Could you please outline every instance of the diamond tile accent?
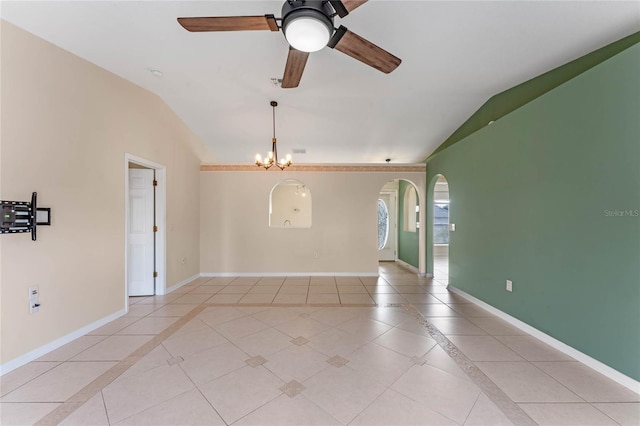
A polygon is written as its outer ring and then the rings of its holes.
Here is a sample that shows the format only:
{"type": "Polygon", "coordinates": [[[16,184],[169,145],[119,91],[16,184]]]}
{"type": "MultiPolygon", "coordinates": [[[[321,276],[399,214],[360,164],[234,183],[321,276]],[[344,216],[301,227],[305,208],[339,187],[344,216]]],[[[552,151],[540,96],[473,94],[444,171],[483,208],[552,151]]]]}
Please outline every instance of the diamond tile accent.
{"type": "Polygon", "coordinates": [[[300,393],[307,388],[296,380],[292,380],[283,386],[279,388],[281,391],[291,398],[292,398],[300,393]]]}
{"type": "Polygon", "coordinates": [[[335,356],[328,359],[326,362],[331,365],[337,368],[339,368],[345,365],[350,361],[338,355],[335,356]]]}
{"type": "Polygon", "coordinates": [[[167,360],[167,363],[170,365],[174,365],[180,363],[184,361],[184,358],[181,356],[176,356],[178,357],[171,358],[167,360]]]}
{"type": "Polygon", "coordinates": [[[245,361],[249,366],[254,367],[254,368],[263,364],[267,362],[267,360],[263,357],[259,355],[253,357],[246,360],[245,361]]]}
{"type": "Polygon", "coordinates": [[[307,339],[302,336],[299,336],[294,339],[291,340],[292,343],[299,346],[305,345],[307,343],[311,341],[307,339]]]}

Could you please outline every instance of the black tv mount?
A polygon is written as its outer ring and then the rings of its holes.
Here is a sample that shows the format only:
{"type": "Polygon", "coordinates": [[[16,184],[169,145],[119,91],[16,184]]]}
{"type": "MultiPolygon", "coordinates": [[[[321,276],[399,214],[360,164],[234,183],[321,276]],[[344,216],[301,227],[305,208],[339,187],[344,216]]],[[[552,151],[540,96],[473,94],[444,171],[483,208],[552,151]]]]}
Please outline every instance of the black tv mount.
{"type": "Polygon", "coordinates": [[[6,201],[0,200],[0,210],[1,214],[0,221],[0,234],[21,233],[31,232],[31,240],[36,241],[36,235],[37,221],[36,217],[37,211],[37,193],[33,191],[30,202],[24,201],[6,201]]]}

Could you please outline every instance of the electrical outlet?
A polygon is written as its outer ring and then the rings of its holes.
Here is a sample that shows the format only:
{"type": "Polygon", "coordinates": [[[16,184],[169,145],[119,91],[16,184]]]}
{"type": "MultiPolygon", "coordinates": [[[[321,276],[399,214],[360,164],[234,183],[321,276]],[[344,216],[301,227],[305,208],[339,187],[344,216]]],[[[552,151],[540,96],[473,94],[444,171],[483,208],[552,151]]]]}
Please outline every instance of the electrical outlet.
{"type": "Polygon", "coordinates": [[[511,280],[506,280],[506,289],[507,291],[512,292],[513,290],[513,284],[511,280]]]}

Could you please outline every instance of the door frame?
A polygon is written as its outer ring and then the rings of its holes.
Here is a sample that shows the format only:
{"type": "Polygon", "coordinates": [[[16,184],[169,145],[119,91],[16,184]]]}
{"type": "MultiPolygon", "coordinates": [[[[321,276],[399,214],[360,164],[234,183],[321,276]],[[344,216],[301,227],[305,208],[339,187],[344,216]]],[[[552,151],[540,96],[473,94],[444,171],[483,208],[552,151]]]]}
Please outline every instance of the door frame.
{"type": "MultiPolygon", "coordinates": [[[[398,189],[391,189],[387,190],[380,190],[378,197],[378,199],[382,199],[380,197],[385,195],[389,195],[393,196],[393,206],[387,206],[389,210],[389,217],[393,213],[394,223],[390,223],[390,228],[388,231],[389,238],[393,238],[393,250],[394,252],[392,261],[395,262],[398,258],[398,215],[398,205],[399,193],[398,189]]],[[[378,259],[380,262],[380,256],[378,252],[378,259]]]]}
{"type": "MultiPolygon", "coordinates": [[[[451,190],[449,181],[443,173],[436,173],[428,183],[427,189],[428,199],[427,207],[429,211],[425,212],[427,219],[428,217],[429,238],[427,242],[427,256],[429,264],[427,267],[431,270],[426,275],[433,278],[435,275],[435,245],[433,237],[433,230],[435,219],[434,206],[435,208],[435,186],[440,176],[442,176],[447,182],[450,209],[449,212],[449,225],[451,225],[451,190]]],[[[450,238],[449,243],[447,259],[448,266],[451,266],[451,240],[450,238]]],[[[447,283],[450,276],[449,270],[447,276],[447,283]]]]}
{"type": "Polygon", "coordinates": [[[129,164],[132,163],[146,167],[155,170],[155,178],[157,182],[155,198],[156,224],[159,230],[156,234],[155,247],[156,271],[158,275],[156,279],[155,291],[156,295],[162,295],[166,294],[166,167],[162,165],[125,152],[124,161],[124,201],[125,205],[124,214],[125,218],[124,259],[124,268],[125,306],[127,313],[129,308],[128,301],[128,237],[130,224],[129,223],[129,164]]]}
{"type": "MultiPolygon", "coordinates": [[[[418,217],[420,224],[418,231],[418,251],[419,255],[417,272],[419,276],[428,277],[433,275],[427,271],[428,265],[427,257],[431,251],[428,247],[427,239],[426,224],[428,219],[427,208],[429,204],[427,196],[428,195],[429,187],[426,182],[426,173],[423,177],[407,176],[401,173],[390,174],[380,178],[379,186],[375,193],[375,197],[376,202],[384,186],[391,181],[402,180],[412,185],[415,189],[418,197],[419,213],[418,217]]],[[[396,209],[400,201],[400,193],[398,192],[396,199],[396,209]]]]}

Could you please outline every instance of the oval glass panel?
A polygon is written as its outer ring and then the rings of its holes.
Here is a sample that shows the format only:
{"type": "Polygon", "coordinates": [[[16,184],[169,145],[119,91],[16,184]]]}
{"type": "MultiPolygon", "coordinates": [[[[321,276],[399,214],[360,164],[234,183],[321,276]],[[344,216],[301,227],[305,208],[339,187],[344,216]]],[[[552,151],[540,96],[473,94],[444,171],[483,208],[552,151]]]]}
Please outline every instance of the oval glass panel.
{"type": "Polygon", "coordinates": [[[385,203],[382,199],[378,199],[378,250],[382,250],[386,246],[388,238],[389,232],[389,212],[387,207],[385,203]]]}

